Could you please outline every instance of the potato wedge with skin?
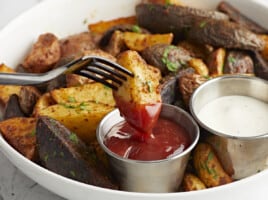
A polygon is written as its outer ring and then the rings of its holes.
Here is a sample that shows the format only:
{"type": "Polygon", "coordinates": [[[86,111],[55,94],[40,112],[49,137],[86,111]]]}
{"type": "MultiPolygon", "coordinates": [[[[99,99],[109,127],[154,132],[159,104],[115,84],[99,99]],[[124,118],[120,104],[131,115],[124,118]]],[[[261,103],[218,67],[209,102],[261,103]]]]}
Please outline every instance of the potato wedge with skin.
{"type": "Polygon", "coordinates": [[[37,149],[40,156],[40,159],[43,166],[52,171],[63,176],[82,182],[93,185],[107,188],[116,189],[118,188],[111,179],[110,175],[107,170],[103,169],[101,164],[98,159],[94,150],[91,146],[87,146],[72,132],[64,126],[57,121],[52,119],[48,117],[39,117],[37,124],[36,131],[37,149]]]}
{"type": "Polygon", "coordinates": [[[52,105],[56,104],[56,103],[52,97],[50,93],[46,93],[42,95],[37,101],[34,108],[33,113],[32,115],[34,116],[38,116],[40,111],[52,105]]]}
{"type": "Polygon", "coordinates": [[[160,4],[169,5],[183,5],[183,3],[178,0],[144,0],[141,2],[146,3],[160,4]]]}
{"type": "Polygon", "coordinates": [[[100,83],[94,82],[96,83],[87,84],[75,87],[63,88],[51,91],[51,96],[54,100],[55,102],[59,104],[66,103],[73,103],[78,102],[78,103],[91,101],[93,102],[105,104],[111,106],[115,106],[115,103],[112,92],[112,89],[100,83]]]}
{"type": "Polygon", "coordinates": [[[18,117],[26,117],[26,116],[22,109],[21,108],[19,101],[19,99],[18,95],[14,94],[13,93],[10,97],[4,110],[3,117],[4,120],[11,118],[18,117]]]}
{"type": "Polygon", "coordinates": [[[126,121],[143,132],[149,132],[154,125],[157,119],[161,109],[161,97],[159,85],[160,78],[159,73],[160,75],[159,69],[152,67],[146,63],[136,51],[129,50],[124,52],[118,56],[118,63],[134,73],[134,77],[128,77],[118,89],[118,90],[113,92],[114,97],[117,105],[122,115],[125,117],[126,121]]]}
{"type": "Polygon", "coordinates": [[[124,42],[125,44],[130,50],[141,51],[148,47],[158,44],[166,44],[170,45],[171,44],[173,39],[173,35],[172,33],[162,34],[146,34],[131,32],[124,32],[123,35],[124,42]]]}
{"type": "Polygon", "coordinates": [[[184,191],[190,191],[201,190],[206,188],[205,184],[196,176],[194,174],[186,173],[184,176],[183,180],[182,185],[184,191]]]}
{"type": "Polygon", "coordinates": [[[131,16],[127,17],[124,17],[110,20],[106,21],[101,21],[96,23],[90,24],[89,23],[88,28],[90,32],[95,33],[102,34],[106,32],[107,30],[116,25],[123,24],[137,24],[135,16],[131,16]]]}
{"type": "Polygon", "coordinates": [[[0,72],[7,73],[14,73],[15,71],[15,70],[9,67],[3,63],[1,64],[0,65],[0,72]]]}
{"type": "Polygon", "coordinates": [[[210,54],[208,58],[207,65],[209,70],[209,74],[212,76],[219,76],[223,74],[223,70],[226,54],[226,50],[223,48],[218,48],[210,54]]]}
{"type": "Polygon", "coordinates": [[[19,95],[20,91],[22,86],[14,85],[0,85],[0,104],[1,102],[2,106],[5,106],[9,99],[9,98],[12,94],[16,94],[19,95]]]}
{"type": "Polygon", "coordinates": [[[203,61],[203,60],[196,58],[191,59],[188,63],[189,67],[192,67],[197,73],[198,74],[202,76],[206,76],[205,77],[209,75],[208,67],[206,65],[203,61]]]}
{"type": "Polygon", "coordinates": [[[88,144],[96,139],[95,132],[98,125],[102,118],[108,113],[114,109],[114,107],[103,104],[90,102],[83,102],[81,103],[76,103],[56,104],[43,109],[38,112],[38,116],[47,116],[51,118],[55,119],[60,122],[73,132],[75,132],[82,140],[88,144]]]}
{"type": "Polygon", "coordinates": [[[29,159],[35,161],[37,161],[38,157],[36,150],[36,139],[35,132],[36,124],[36,120],[35,118],[31,118],[17,117],[18,118],[13,118],[0,122],[0,129],[1,133],[7,142],[12,146],[19,152],[24,156],[29,159]]]}
{"type": "Polygon", "coordinates": [[[213,187],[223,185],[232,182],[232,178],[225,172],[212,147],[212,146],[206,143],[199,143],[195,149],[193,154],[193,158],[194,166],[196,170],[198,176],[203,182],[207,187],[213,187]]]}

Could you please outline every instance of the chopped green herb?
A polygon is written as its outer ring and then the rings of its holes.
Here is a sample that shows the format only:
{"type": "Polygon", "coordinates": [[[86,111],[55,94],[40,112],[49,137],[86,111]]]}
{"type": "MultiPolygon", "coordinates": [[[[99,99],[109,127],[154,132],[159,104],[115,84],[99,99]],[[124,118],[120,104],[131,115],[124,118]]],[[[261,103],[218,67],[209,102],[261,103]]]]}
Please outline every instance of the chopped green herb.
{"type": "Polygon", "coordinates": [[[137,25],[133,25],[132,27],[132,31],[136,33],[141,33],[141,28],[137,25]]]}
{"type": "Polygon", "coordinates": [[[210,162],[213,158],[214,157],[213,152],[210,151],[208,155],[207,162],[210,162]]]}
{"type": "Polygon", "coordinates": [[[55,150],[53,153],[53,157],[55,157],[57,153],[56,152],[55,150]]]}
{"type": "Polygon", "coordinates": [[[87,18],[86,17],[83,21],[83,24],[87,24],[88,22],[87,18]]]}
{"type": "Polygon", "coordinates": [[[44,161],[47,162],[49,157],[47,153],[44,157],[44,161]]]}
{"type": "Polygon", "coordinates": [[[34,137],[36,134],[36,130],[32,130],[31,134],[30,132],[29,135],[29,136],[34,137]]]}
{"type": "Polygon", "coordinates": [[[166,66],[168,70],[172,72],[176,72],[181,66],[181,63],[177,61],[175,62],[170,61],[169,58],[169,54],[172,49],[176,48],[177,47],[171,45],[167,47],[166,47],[164,51],[162,59],[161,59],[162,61],[166,66]]]}
{"type": "Polygon", "coordinates": [[[204,28],[206,26],[207,22],[208,21],[202,21],[199,25],[200,28],[204,28]]]}
{"type": "Polygon", "coordinates": [[[76,134],[75,133],[71,133],[69,137],[69,139],[73,142],[77,144],[78,142],[78,138],[76,134]]]}
{"type": "Polygon", "coordinates": [[[86,104],[87,103],[83,102],[81,104],[80,102],[79,108],[82,110],[86,110],[87,106],[86,108],[86,104]]]}
{"type": "Polygon", "coordinates": [[[70,96],[68,98],[68,102],[75,103],[76,101],[76,99],[74,97],[70,96]]]}
{"type": "Polygon", "coordinates": [[[74,171],[72,170],[71,169],[70,174],[74,177],[76,177],[76,175],[74,171]]]}
{"type": "Polygon", "coordinates": [[[62,103],[59,104],[68,109],[70,109],[77,108],[73,105],[62,103]]]}
{"type": "Polygon", "coordinates": [[[232,64],[234,64],[236,61],[237,60],[233,57],[229,56],[228,59],[228,61],[232,64]]]}
{"type": "Polygon", "coordinates": [[[170,0],[165,0],[165,5],[171,5],[171,4],[170,0]]]}

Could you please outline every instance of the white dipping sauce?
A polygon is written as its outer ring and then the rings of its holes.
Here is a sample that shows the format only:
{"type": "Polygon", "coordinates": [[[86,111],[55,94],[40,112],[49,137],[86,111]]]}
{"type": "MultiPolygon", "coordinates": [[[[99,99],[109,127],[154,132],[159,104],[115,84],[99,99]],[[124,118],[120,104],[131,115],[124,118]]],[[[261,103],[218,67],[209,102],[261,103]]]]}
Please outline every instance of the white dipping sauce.
{"type": "Polygon", "coordinates": [[[205,125],[214,130],[228,135],[237,136],[241,136],[245,137],[250,136],[255,136],[263,134],[268,133],[268,104],[254,98],[245,96],[233,95],[235,96],[226,96],[218,98],[206,104],[200,111],[197,116],[205,125]]]}

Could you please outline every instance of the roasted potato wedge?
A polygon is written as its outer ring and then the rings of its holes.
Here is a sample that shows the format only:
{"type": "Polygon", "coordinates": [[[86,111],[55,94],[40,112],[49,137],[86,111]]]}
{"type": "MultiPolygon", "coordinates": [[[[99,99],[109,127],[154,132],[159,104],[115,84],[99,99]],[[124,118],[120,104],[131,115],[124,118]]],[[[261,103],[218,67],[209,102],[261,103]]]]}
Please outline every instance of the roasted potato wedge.
{"type": "Polygon", "coordinates": [[[103,104],[99,103],[87,102],[80,103],[72,103],[56,104],[48,107],[39,111],[37,116],[47,116],[51,118],[55,119],[64,125],[73,132],[75,132],[84,142],[89,143],[95,140],[96,136],[95,132],[98,125],[102,118],[108,113],[114,109],[114,106],[110,106],[103,104]]]}
{"type": "Polygon", "coordinates": [[[173,5],[171,4],[176,5],[183,5],[183,3],[181,1],[177,0],[144,0],[141,2],[146,3],[160,4],[169,5],[173,5]]]}
{"type": "Polygon", "coordinates": [[[29,118],[20,117],[16,118],[13,118],[0,122],[0,130],[3,136],[10,145],[12,146],[19,152],[24,156],[29,159],[35,161],[37,161],[38,157],[36,150],[36,138],[35,133],[36,123],[36,119],[34,118],[29,118]]]}
{"type": "Polygon", "coordinates": [[[105,104],[111,106],[115,106],[115,103],[112,92],[112,89],[100,83],[94,82],[96,83],[86,84],[81,86],[65,88],[61,88],[50,92],[52,97],[56,103],[60,104],[69,103],[73,103],[78,102],[78,103],[91,101],[93,102],[105,104]]]}
{"type": "Polygon", "coordinates": [[[206,76],[205,77],[209,75],[208,67],[206,65],[203,61],[203,60],[196,58],[191,59],[188,63],[189,67],[193,67],[191,68],[195,69],[196,73],[202,76],[206,76]]]}
{"type": "Polygon", "coordinates": [[[218,48],[210,54],[208,58],[207,65],[209,70],[209,74],[212,76],[219,76],[223,74],[223,69],[225,61],[226,54],[226,50],[223,48],[218,48]]]}
{"type": "Polygon", "coordinates": [[[261,52],[261,54],[266,61],[268,61],[268,35],[261,35],[261,37],[264,41],[265,43],[264,48],[261,52]]]}
{"type": "Polygon", "coordinates": [[[201,190],[206,188],[205,184],[196,176],[194,174],[186,173],[184,176],[182,184],[182,187],[184,191],[188,191],[201,190]]]}
{"type": "Polygon", "coordinates": [[[173,39],[173,35],[172,33],[162,34],[146,34],[131,32],[124,32],[123,35],[124,42],[125,44],[130,50],[141,51],[148,47],[158,44],[165,44],[169,45],[171,44],[173,39]]]}
{"type": "Polygon", "coordinates": [[[57,121],[47,117],[40,117],[37,122],[36,133],[37,147],[41,162],[46,168],[54,172],[69,178],[83,182],[89,184],[107,188],[117,189],[117,185],[116,185],[111,181],[110,176],[105,169],[103,169],[99,162],[94,150],[91,146],[86,146],[76,135],[61,124],[57,121]]]}
{"type": "Polygon", "coordinates": [[[3,117],[4,120],[11,118],[18,117],[26,117],[25,113],[23,112],[19,103],[19,99],[18,95],[14,94],[13,93],[10,97],[4,110],[3,117]]]}
{"type": "Polygon", "coordinates": [[[5,106],[7,103],[9,99],[12,94],[16,94],[19,95],[20,91],[22,86],[14,85],[0,85],[0,104],[3,106],[5,106]]]}
{"type": "Polygon", "coordinates": [[[89,31],[93,33],[102,34],[106,32],[109,29],[114,26],[122,24],[137,24],[135,16],[131,16],[129,17],[124,17],[116,19],[105,21],[101,21],[96,23],[90,24],[88,26],[89,31]]]}
{"type": "Polygon", "coordinates": [[[3,63],[1,64],[0,65],[0,72],[5,73],[14,73],[15,71],[15,70],[9,67],[3,63]]]}
{"type": "Polygon", "coordinates": [[[199,143],[195,149],[193,155],[193,162],[198,176],[203,182],[207,187],[213,187],[218,186],[232,182],[232,178],[225,172],[211,145],[210,145],[206,143],[199,143]]]}
{"type": "Polygon", "coordinates": [[[42,95],[37,101],[34,108],[33,113],[32,115],[34,116],[38,116],[40,111],[52,105],[56,104],[56,103],[52,97],[50,93],[46,93],[42,95]]]}
{"type": "Polygon", "coordinates": [[[136,51],[126,51],[119,55],[118,59],[118,63],[134,73],[134,77],[128,77],[118,89],[118,90],[113,93],[118,107],[121,113],[129,123],[142,131],[146,132],[150,130],[153,126],[155,122],[155,119],[149,122],[142,119],[150,119],[154,116],[158,116],[160,112],[161,106],[161,98],[159,85],[160,77],[160,73],[159,69],[152,67],[146,63],[136,51]],[[150,110],[150,113],[147,111],[150,110]]]}
{"type": "Polygon", "coordinates": [[[19,104],[21,109],[27,116],[31,116],[32,113],[35,105],[38,100],[39,99],[41,95],[40,91],[36,88],[32,86],[22,86],[19,95],[19,104]]]}

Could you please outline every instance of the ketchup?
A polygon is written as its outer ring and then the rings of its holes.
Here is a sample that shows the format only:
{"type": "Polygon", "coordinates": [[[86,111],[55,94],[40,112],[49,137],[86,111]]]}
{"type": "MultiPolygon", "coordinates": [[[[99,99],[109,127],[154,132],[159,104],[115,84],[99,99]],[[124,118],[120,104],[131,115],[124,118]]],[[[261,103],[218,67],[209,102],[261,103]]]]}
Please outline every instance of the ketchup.
{"type": "Polygon", "coordinates": [[[119,109],[121,114],[125,119],[127,122],[140,131],[145,133],[151,132],[152,129],[157,121],[158,118],[161,110],[162,104],[161,102],[157,102],[149,104],[137,104],[133,102],[129,101],[125,101],[121,98],[114,94],[114,97],[116,101],[117,106],[119,109]]]}
{"type": "Polygon", "coordinates": [[[145,134],[132,126],[125,121],[119,123],[114,126],[107,134],[105,138],[104,143],[110,150],[121,157],[130,159],[146,161],[155,160],[159,160],[167,158],[174,153],[178,154],[185,150],[190,144],[190,139],[185,129],[176,123],[168,119],[160,117],[153,128],[151,133],[145,134]]]}

